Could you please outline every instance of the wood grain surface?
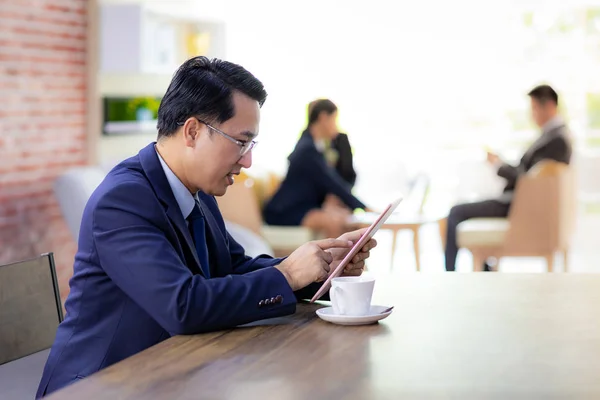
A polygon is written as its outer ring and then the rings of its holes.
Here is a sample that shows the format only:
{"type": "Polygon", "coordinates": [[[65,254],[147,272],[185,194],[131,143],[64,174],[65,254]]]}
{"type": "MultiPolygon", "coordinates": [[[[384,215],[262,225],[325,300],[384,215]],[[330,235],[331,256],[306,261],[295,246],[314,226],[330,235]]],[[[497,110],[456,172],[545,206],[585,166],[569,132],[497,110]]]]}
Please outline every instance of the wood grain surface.
{"type": "Polygon", "coordinates": [[[385,399],[414,398],[441,399],[475,399],[600,398],[600,275],[568,274],[541,274],[444,273],[398,275],[377,279],[373,303],[396,306],[391,316],[375,325],[355,327],[339,326],[319,320],[314,311],[323,305],[300,304],[294,316],[259,322],[232,330],[202,335],[174,337],[53,394],[50,399],[247,399],[385,399]]]}

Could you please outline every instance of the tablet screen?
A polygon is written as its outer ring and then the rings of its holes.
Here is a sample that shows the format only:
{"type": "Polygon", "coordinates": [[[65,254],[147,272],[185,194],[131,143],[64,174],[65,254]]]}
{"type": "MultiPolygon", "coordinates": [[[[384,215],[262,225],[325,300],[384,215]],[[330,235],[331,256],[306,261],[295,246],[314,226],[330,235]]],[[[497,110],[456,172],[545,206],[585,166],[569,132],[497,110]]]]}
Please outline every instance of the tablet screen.
{"type": "Polygon", "coordinates": [[[329,289],[332,279],[340,275],[343,270],[350,261],[375,234],[398,206],[403,198],[399,198],[387,206],[385,210],[380,215],[369,227],[361,237],[354,245],[342,261],[330,275],[310,301],[311,303],[317,300],[329,289]]]}

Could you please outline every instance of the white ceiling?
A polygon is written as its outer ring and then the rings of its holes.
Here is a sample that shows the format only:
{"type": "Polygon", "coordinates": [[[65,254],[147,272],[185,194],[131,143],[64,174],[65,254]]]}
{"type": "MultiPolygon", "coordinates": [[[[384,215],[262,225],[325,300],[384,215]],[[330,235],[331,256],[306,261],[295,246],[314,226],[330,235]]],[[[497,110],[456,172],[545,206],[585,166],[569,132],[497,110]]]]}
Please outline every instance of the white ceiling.
{"type": "Polygon", "coordinates": [[[213,1],[203,0],[100,0],[99,4],[113,4],[117,3],[124,4],[144,4],[147,9],[166,15],[184,19],[196,19],[224,21],[228,14],[226,13],[228,1],[222,0],[213,1]]]}

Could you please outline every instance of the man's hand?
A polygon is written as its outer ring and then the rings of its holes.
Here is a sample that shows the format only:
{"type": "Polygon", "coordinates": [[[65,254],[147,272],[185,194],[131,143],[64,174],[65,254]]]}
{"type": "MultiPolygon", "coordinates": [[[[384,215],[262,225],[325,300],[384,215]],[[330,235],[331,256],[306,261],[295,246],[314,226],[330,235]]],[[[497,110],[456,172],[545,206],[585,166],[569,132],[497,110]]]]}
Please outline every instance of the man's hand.
{"type": "Polygon", "coordinates": [[[487,162],[494,166],[498,164],[500,161],[500,157],[495,154],[491,152],[488,151],[487,154],[487,162]]]}
{"type": "Polygon", "coordinates": [[[322,209],[327,210],[331,209],[335,209],[337,211],[344,211],[348,213],[346,214],[350,214],[351,212],[348,208],[337,196],[330,194],[328,194],[325,199],[322,206],[322,209]]]}
{"type": "MultiPolygon", "coordinates": [[[[344,269],[341,276],[360,276],[364,270],[365,265],[365,261],[370,255],[370,250],[376,247],[377,243],[375,239],[370,239],[352,259],[348,265],[344,269]]],[[[332,261],[330,265],[331,270],[334,270],[341,262],[349,252],[349,248],[333,248],[326,251],[332,255],[332,261]]],[[[368,228],[361,229],[346,233],[340,236],[338,240],[356,243],[368,228]]]]}
{"type": "Polygon", "coordinates": [[[330,251],[337,253],[341,251],[347,253],[348,249],[352,247],[352,242],[342,236],[338,239],[327,239],[309,242],[300,247],[276,267],[283,274],[293,291],[297,291],[314,282],[319,282],[325,280],[330,270],[330,265],[335,257],[330,251]]]}

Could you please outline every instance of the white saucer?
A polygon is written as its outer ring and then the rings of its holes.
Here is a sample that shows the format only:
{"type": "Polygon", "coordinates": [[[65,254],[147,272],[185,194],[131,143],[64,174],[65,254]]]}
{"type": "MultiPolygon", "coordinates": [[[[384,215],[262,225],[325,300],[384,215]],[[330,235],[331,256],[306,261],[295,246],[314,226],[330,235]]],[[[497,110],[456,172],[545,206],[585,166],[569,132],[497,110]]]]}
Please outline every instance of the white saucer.
{"type": "Polygon", "coordinates": [[[390,315],[393,310],[391,310],[385,313],[380,313],[390,307],[386,306],[372,305],[368,314],[363,316],[358,316],[338,315],[334,314],[333,307],[327,307],[316,310],[316,314],[322,319],[335,324],[344,325],[364,325],[373,324],[380,320],[384,319],[390,315]]]}

